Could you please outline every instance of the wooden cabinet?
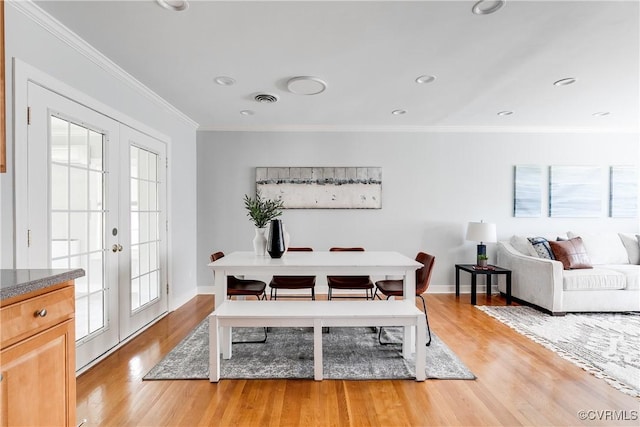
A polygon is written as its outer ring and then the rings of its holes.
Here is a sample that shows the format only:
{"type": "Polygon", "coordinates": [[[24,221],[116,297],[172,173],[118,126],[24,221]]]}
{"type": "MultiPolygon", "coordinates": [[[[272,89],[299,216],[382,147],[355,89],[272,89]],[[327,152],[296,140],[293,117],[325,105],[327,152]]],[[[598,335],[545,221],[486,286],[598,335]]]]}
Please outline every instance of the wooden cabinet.
{"type": "Polygon", "coordinates": [[[73,281],[67,281],[50,291],[44,290],[19,297],[3,303],[0,312],[1,337],[0,368],[2,377],[0,381],[0,426],[72,426],[76,425],[75,354],[74,290],[73,281]]]}

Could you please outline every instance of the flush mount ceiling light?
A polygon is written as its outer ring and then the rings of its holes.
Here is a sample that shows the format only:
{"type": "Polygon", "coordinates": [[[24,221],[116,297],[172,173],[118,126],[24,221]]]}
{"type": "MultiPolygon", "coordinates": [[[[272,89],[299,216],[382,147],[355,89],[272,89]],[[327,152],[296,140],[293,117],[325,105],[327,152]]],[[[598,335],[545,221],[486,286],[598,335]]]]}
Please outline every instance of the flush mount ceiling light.
{"type": "Polygon", "coordinates": [[[606,111],[599,111],[601,112],[596,112],[592,114],[592,116],[597,117],[604,117],[610,115],[610,112],[606,111]]]}
{"type": "Polygon", "coordinates": [[[576,79],[571,77],[569,78],[565,78],[558,80],[553,83],[556,86],[565,86],[570,85],[576,82],[576,79]]]}
{"type": "Polygon", "coordinates": [[[274,103],[278,101],[278,97],[275,95],[264,93],[261,93],[254,95],[254,100],[261,103],[266,103],[266,104],[270,103],[274,103]]]}
{"type": "Polygon", "coordinates": [[[403,115],[407,113],[407,110],[401,109],[396,109],[391,112],[391,114],[396,115],[403,115]]]}
{"type": "Polygon", "coordinates": [[[188,1],[184,0],[155,0],[159,5],[164,8],[171,11],[182,11],[187,10],[189,6],[188,1]]]}
{"type": "Polygon", "coordinates": [[[499,116],[508,116],[513,114],[513,112],[512,111],[508,111],[504,110],[506,111],[501,111],[496,114],[499,116]]]}
{"type": "Polygon", "coordinates": [[[436,77],[437,76],[429,75],[424,75],[417,77],[415,80],[416,83],[421,84],[426,84],[435,81],[436,77]]]}
{"type": "Polygon", "coordinates": [[[214,82],[219,85],[224,86],[230,86],[235,84],[237,82],[232,77],[224,76],[219,76],[214,78],[214,82]]]}
{"type": "Polygon", "coordinates": [[[480,0],[472,7],[472,12],[477,15],[486,15],[491,14],[497,11],[504,6],[506,0],[480,0]]]}
{"type": "Polygon", "coordinates": [[[246,116],[251,116],[255,114],[254,111],[250,110],[241,110],[240,113],[241,115],[246,116]]]}
{"type": "Polygon", "coordinates": [[[297,76],[299,77],[294,77],[288,80],[287,85],[288,90],[294,94],[307,95],[313,95],[321,93],[325,90],[327,86],[325,82],[317,77],[305,76],[297,76]]]}

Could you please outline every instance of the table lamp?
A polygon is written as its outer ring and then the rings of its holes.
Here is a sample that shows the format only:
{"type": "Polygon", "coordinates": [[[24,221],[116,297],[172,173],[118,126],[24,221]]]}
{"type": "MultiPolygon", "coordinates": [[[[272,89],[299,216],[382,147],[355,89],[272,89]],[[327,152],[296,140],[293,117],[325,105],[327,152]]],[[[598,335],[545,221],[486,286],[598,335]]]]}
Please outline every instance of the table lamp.
{"type": "Polygon", "coordinates": [[[486,246],[484,242],[497,242],[496,225],[492,223],[486,223],[482,221],[480,222],[469,222],[467,227],[466,240],[481,242],[477,246],[477,254],[476,265],[480,265],[480,256],[486,257],[486,246]]]}

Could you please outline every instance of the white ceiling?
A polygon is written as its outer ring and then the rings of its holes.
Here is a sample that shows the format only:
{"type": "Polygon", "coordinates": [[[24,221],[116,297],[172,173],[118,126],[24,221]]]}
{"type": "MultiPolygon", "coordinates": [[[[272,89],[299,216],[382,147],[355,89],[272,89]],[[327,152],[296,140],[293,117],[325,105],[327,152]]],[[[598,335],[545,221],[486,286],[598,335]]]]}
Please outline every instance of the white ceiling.
{"type": "Polygon", "coordinates": [[[624,131],[639,130],[640,78],[640,10],[638,1],[509,1],[493,15],[477,15],[470,13],[475,1],[212,1],[191,1],[188,10],[175,13],[162,8],[154,1],[37,1],[38,5],[164,99],[198,123],[201,129],[261,130],[278,129],[370,130],[473,129],[571,129],[624,131]],[[327,91],[317,95],[296,95],[287,90],[286,81],[293,76],[316,76],[327,82],[327,91]],[[275,104],[262,104],[252,100],[255,93],[269,93],[280,97],[275,104]],[[215,76],[231,76],[237,84],[225,87],[214,83],[215,76]],[[575,85],[554,87],[553,82],[566,77],[577,78],[575,85]],[[417,84],[414,79],[427,73],[438,78],[430,84],[417,84]],[[593,117],[593,112],[611,112],[605,117],[593,117]],[[497,116],[498,111],[514,111],[510,116],[497,116]],[[241,115],[240,110],[253,110],[254,116],[241,115]],[[398,108],[408,111],[403,115],[390,114],[398,108]]]}

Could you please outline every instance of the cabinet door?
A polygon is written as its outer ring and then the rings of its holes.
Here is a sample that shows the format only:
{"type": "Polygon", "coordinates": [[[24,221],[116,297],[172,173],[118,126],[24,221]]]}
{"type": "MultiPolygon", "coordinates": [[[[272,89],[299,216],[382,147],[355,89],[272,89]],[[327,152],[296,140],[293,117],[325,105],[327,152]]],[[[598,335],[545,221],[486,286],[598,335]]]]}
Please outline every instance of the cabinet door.
{"type": "Polygon", "coordinates": [[[70,320],[5,349],[0,352],[1,367],[0,396],[0,426],[75,426],[75,366],[72,349],[74,345],[74,322],[70,320]]]}

